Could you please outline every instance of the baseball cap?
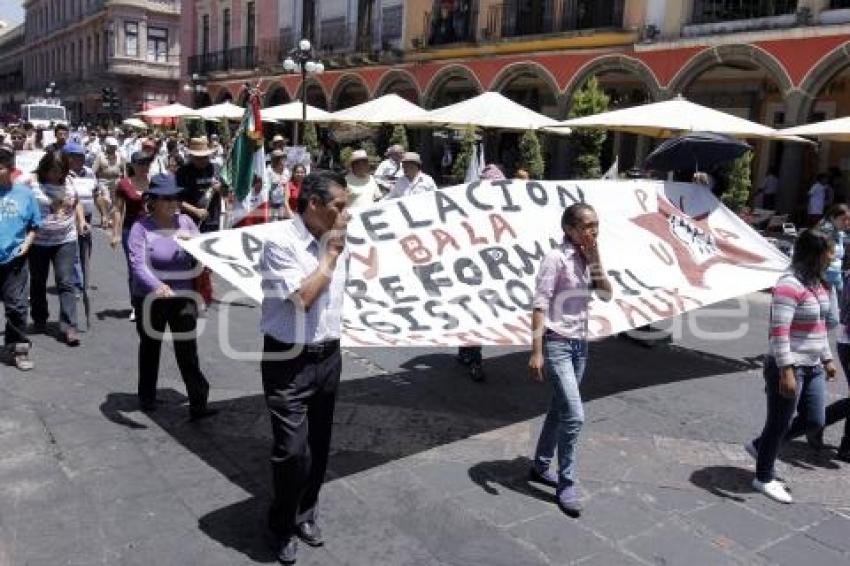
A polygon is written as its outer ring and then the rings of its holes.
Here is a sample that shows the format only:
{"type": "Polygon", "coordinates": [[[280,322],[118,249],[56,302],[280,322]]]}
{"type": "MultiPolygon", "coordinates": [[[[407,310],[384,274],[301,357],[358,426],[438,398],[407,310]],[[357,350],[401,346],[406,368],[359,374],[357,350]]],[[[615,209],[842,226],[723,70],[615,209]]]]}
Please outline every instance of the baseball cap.
{"type": "Polygon", "coordinates": [[[62,151],[64,154],[73,155],[82,155],[84,156],[86,152],[84,147],[80,143],[76,141],[69,141],[63,146],[62,151]]]}

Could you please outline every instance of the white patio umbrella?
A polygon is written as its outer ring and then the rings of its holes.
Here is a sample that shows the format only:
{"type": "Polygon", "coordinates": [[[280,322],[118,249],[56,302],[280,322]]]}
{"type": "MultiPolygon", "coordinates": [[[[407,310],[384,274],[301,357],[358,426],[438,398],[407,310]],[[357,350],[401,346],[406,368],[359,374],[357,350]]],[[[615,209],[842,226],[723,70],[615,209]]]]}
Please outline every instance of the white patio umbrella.
{"type": "Polygon", "coordinates": [[[128,118],[124,120],[123,119],[122,124],[127,126],[139,129],[146,129],[150,126],[142,120],[135,118],[128,118]]]}
{"type": "Polygon", "coordinates": [[[396,124],[403,123],[408,119],[427,114],[427,111],[396,94],[387,94],[376,99],[342,110],[332,113],[332,117],[335,122],[374,124],[392,123],[396,124]]]}
{"type": "Polygon", "coordinates": [[[166,118],[172,118],[170,119],[198,116],[198,111],[192,109],[178,103],[174,103],[169,105],[159,107],[140,112],[137,115],[147,118],[161,119],[166,118]]]}
{"type": "Polygon", "coordinates": [[[850,117],[839,118],[787,129],[779,131],[781,134],[786,135],[815,137],[827,141],[850,142],[850,117]]]}
{"type": "Polygon", "coordinates": [[[228,101],[196,110],[197,114],[205,120],[211,121],[215,121],[223,119],[236,120],[240,120],[245,113],[245,109],[228,101]]]}
{"type": "MultiPolygon", "coordinates": [[[[261,119],[264,121],[302,121],[302,103],[298,101],[294,101],[289,103],[267,108],[261,110],[261,119]]],[[[332,115],[324,110],[307,105],[307,122],[329,122],[333,121],[332,115]]]]}
{"type": "Polygon", "coordinates": [[[681,97],[671,100],[632,107],[564,121],[546,131],[560,131],[565,128],[595,128],[626,132],[654,137],[667,138],[685,132],[708,132],[724,134],[741,138],[763,138],[805,142],[807,140],[789,138],[773,128],[720,111],[691,102],[681,97]]]}
{"type": "MultiPolygon", "coordinates": [[[[478,127],[521,131],[530,129],[534,130],[558,125],[557,121],[527,108],[496,92],[488,91],[470,99],[430,111],[420,116],[413,116],[398,122],[406,124],[439,127],[464,127],[470,125],[478,127]]],[[[556,133],[570,133],[567,129],[556,133]]]]}

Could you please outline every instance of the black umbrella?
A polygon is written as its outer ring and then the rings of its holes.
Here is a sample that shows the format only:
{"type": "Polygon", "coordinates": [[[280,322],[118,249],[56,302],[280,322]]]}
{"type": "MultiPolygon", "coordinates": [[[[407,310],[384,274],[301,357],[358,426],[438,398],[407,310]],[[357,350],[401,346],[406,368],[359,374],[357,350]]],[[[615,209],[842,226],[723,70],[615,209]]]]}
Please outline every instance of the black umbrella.
{"type": "Polygon", "coordinates": [[[657,147],[646,159],[646,169],[661,171],[679,170],[684,171],[704,171],[720,164],[735,160],[752,148],[746,143],[726,135],[704,132],[696,132],[687,134],[667,140],[657,147]]]}

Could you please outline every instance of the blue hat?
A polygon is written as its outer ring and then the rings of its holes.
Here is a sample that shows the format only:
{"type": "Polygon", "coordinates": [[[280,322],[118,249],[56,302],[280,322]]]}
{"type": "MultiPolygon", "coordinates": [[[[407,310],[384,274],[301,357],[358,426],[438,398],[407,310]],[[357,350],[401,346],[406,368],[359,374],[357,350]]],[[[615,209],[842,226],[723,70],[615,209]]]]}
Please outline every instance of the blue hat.
{"type": "Polygon", "coordinates": [[[73,141],[69,141],[65,143],[62,149],[63,154],[76,155],[81,155],[85,156],[86,152],[84,148],[80,143],[73,141]]]}
{"type": "Polygon", "coordinates": [[[152,177],[149,184],[149,189],[144,193],[149,196],[158,197],[177,196],[184,190],[177,185],[174,175],[170,174],[157,174],[152,177]]]}

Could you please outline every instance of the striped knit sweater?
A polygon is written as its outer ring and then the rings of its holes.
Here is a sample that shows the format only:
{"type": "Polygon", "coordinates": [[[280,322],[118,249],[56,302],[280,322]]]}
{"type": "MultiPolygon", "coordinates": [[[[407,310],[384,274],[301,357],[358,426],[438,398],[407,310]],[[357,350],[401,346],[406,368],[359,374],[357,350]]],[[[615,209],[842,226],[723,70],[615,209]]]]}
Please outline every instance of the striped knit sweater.
{"type": "Polygon", "coordinates": [[[771,306],[769,337],[769,354],[775,359],[777,366],[782,367],[790,365],[807,366],[815,366],[833,358],[828,341],[826,321],[830,310],[829,292],[821,283],[814,288],[808,288],[793,274],[784,274],[778,281],[773,290],[771,306]]]}

